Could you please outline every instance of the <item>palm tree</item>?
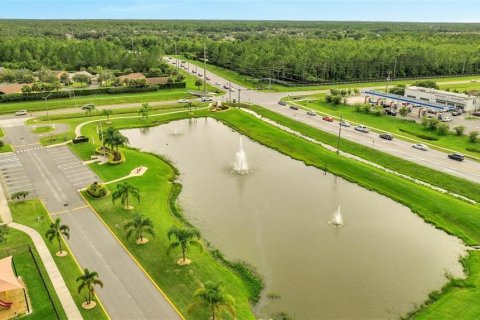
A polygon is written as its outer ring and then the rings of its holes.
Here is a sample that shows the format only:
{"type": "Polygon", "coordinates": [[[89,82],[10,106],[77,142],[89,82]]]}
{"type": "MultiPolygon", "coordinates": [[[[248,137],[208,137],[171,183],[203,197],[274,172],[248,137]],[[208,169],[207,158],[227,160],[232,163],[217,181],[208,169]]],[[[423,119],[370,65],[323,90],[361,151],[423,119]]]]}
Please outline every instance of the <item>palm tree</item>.
{"type": "Polygon", "coordinates": [[[215,284],[211,282],[207,282],[196,290],[193,296],[194,301],[188,308],[188,312],[191,314],[195,309],[201,308],[205,310],[208,309],[211,315],[211,320],[221,319],[221,315],[222,311],[228,311],[235,319],[235,310],[234,306],[235,302],[234,298],[229,294],[225,293],[221,282],[215,284]]]}
{"type": "Polygon", "coordinates": [[[124,230],[127,231],[127,239],[130,239],[132,235],[136,235],[135,236],[137,240],[137,244],[141,244],[146,243],[149,239],[144,239],[143,234],[146,233],[150,234],[153,237],[155,237],[155,233],[153,229],[153,223],[150,218],[147,218],[143,215],[137,213],[132,220],[124,225],[124,230]]]}
{"type": "Polygon", "coordinates": [[[139,189],[131,185],[127,182],[125,182],[117,184],[117,190],[112,193],[112,201],[114,204],[116,200],[119,199],[126,210],[130,210],[134,208],[131,206],[129,201],[131,195],[132,196],[137,199],[138,202],[140,202],[140,198],[139,189]]]}
{"type": "Polygon", "coordinates": [[[114,153],[114,161],[118,161],[121,157],[118,148],[129,144],[129,139],[122,134],[121,134],[119,130],[115,128],[111,127],[109,127],[102,133],[103,143],[105,145],[112,149],[114,153]]]}
{"type": "Polygon", "coordinates": [[[22,200],[25,200],[26,196],[30,195],[29,194],[29,191],[20,191],[16,192],[11,195],[11,199],[21,200],[19,199],[22,198],[22,200]]]}
{"type": "Polygon", "coordinates": [[[148,103],[143,103],[142,106],[142,108],[137,111],[138,113],[142,115],[143,119],[149,118],[148,117],[149,112],[151,109],[148,103]]]}
{"type": "Polygon", "coordinates": [[[52,240],[56,238],[58,242],[59,246],[59,251],[56,255],[63,255],[62,244],[62,237],[60,236],[64,235],[68,240],[69,238],[69,227],[66,225],[61,225],[61,221],[60,218],[56,218],[55,221],[50,224],[50,229],[48,230],[47,231],[45,235],[50,242],[52,242],[52,240]]]}
{"type": "Polygon", "coordinates": [[[78,277],[76,281],[80,283],[78,287],[78,293],[83,292],[81,291],[87,290],[87,294],[85,302],[87,306],[88,304],[89,306],[92,301],[92,297],[94,293],[94,286],[99,285],[102,289],[103,287],[103,283],[102,281],[98,279],[98,273],[94,271],[90,272],[87,268],[84,269],[84,273],[82,276],[78,277]]]}
{"type": "Polygon", "coordinates": [[[168,231],[168,235],[169,241],[173,235],[176,239],[176,241],[172,242],[168,248],[167,253],[168,255],[173,250],[180,247],[182,251],[182,258],[176,262],[181,265],[186,265],[192,262],[186,259],[186,252],[188,248],[192,245],[197,246],[203,252],[203,244],[199,241],[200,235],[199,231],[195,229],[189,228],[179,228],[174,226],[168,231]]]}
{"type": "Polygon", "coordinates": [[[109,117],[112,113],[113,115],[113,110],[109,109],[104,109],[101,111],[103,112],[101,113],[107,117],[107,124],[109,121],[109,117]]]}

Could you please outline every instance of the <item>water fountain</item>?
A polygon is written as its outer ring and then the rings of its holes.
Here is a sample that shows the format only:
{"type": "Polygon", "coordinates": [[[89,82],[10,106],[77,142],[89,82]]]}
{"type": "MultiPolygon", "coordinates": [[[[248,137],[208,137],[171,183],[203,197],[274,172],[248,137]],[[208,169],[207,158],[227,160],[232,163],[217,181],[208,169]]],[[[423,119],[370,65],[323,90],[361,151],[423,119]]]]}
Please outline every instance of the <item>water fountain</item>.
{"type": "Polygon", "coordinates": [[[243,144],[242,137],[240,137],[239,144],[239,150],[240,151],[236,152],[234,166],[234,171],[239,174],[246,174],[248,171],[248,165],[246,156],[245,152],[243,148],[243,144]]]}
{"type": "Polygon", "coordinates": [[[343,223],[343,218],[341,214],[341,211],[340,206],[339,206],[337,211],[334,214],[333,219],[328,223],[330,224],[337,227],[343,226],[344,222],[343,223]]]}

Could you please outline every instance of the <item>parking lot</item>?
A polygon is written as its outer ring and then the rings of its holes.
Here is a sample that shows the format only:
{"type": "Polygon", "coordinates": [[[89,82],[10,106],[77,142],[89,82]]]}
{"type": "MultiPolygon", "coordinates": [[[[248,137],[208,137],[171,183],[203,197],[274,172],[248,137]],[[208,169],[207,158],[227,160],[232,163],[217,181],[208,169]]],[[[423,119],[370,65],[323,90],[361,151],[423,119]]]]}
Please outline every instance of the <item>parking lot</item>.
{"type": "Polygon", "coordinates": [[[59,169],[72,184],[75,188],[80,189],[85,187],[95,181],[100,181],[100,179],[92,172],[88,166],[84,165],[80,159],[76,156],[65,146],[60,146],[46,149],[51,158],[58,167],[59,169]]]}
{"type": "Polygon", "coordinates": [[[16,153],[11,153],[7,154],[0,155],[0,172],[2,184],[8,198],[11,199],[12,194],[17,192],[24,191],[29,193],[26,197],[26,199],[33,198],[37,195],[36,194],[30,178],[26,172],[24,166],[20,161],[16,153]]]}

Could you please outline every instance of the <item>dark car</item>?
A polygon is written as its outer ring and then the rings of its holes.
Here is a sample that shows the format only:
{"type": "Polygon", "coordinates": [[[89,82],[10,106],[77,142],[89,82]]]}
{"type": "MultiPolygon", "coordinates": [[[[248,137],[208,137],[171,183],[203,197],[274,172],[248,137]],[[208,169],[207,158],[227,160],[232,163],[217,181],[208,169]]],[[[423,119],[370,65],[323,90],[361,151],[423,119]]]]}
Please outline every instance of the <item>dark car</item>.
{"type": "Polygon", "coordinates": [[[284,101],[280,100],[279,102],[278,100],[278,104],[283,106],[287,106],[287,103],[284,101]]]}
{"type": "Polygon", "coordinates": [[[379,137],[386,140],[393,140],[393,136],[392,134],[384,133],[382,134],[380,134],[379,137]]]}
{"type": "Polygon", "coordinates": [[[300,110],[299,109],[297,106],[293,105],[292,106],[291,104],[290,109],[296,110],[300,110]]]}
{"type": "Polygon", "coordinates": [[[75,144],[87,142],[89,141],[89,138],[84,136],[78,136],[72,139],[72,143],[75,144]]]}
{"type": "Polygon", "coordinates": [[[458,161],[463,161],[464,159],[464,155],[457,153],[453,153],[448,155],[448,158],[458,161]]]}
{"type": "Polygon", "coordinates": [[[395,116],[396,116],[397,113],[395,113],[397,112],[391,109],[384,109],[384,113],[388,115],[395,116]]]}
{"type": "Polygon", "coordinates": [[[472,113],[473,116],[480,117],[480,111],[476,111],[472,113]]]}

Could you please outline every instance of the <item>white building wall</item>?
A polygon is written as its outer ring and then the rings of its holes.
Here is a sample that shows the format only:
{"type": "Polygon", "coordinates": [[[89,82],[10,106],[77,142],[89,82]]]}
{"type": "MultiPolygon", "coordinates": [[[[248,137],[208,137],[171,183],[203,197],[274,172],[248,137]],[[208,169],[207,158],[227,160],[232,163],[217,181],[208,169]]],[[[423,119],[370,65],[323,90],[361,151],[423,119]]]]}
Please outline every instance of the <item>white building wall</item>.
{"type": "Polygon", "coordinates": [[[437,104],[441,105],[452,106],[463,109],[464,111],[469,112],[473,111],[478,109],[480,100],[476,97],[463,94],[454,93],[446,91],[431,89],[427,88],[411,87],[407,87],[405,91],[405,96],[415,99],[437,104]]]}

